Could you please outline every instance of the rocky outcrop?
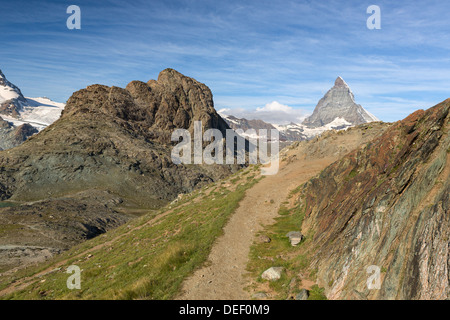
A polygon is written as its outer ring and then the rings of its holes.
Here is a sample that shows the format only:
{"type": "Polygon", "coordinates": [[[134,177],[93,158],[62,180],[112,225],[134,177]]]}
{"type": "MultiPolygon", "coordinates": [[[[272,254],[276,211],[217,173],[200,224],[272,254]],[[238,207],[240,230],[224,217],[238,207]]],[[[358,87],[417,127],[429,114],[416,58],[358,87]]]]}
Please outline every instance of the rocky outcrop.
{"type": "Polygon", "coordinates": [[[311,259],[311,268],[316,269],[319,286],[325,287],[328,299],[358,299],[362,297],[372,299],[448,299],[450,295],[449,282],[450,248],[450,170],[449,99],[426,111],[420,110],[394,125],[382,135],[323,170],[321,174],[306,184],[302,192],[301,202],[306,214],[301,231],[310,238],[308,248],[311,259]],[[381,286],[377,290],[367,285],[369,275],[367,269],[373,265],[380,273],[381,286]]]}
{"type": "Polygon", "coordinates": [[[336,80],[334,85],[318,103],[312,115],[305,119],[302,124],[308,127],[321,127],[333,122],[337,119],[342,119],[349,123],[347,125],[356,125],[375,121],[379,121],[376,117],[367,112],[362,106],[355,103],[354,96],[348,85],[346,83],[340,76],[336,80]]]}
{"type": "Polygon", "coordinates": [[[173,129],[182,128],[193,131],[193,121],[202,121],[204,129],[213,128],[225,131],[228,127],[214,109],[211,91],[204,84],[170,69],[160,72],[158,79],[147,82],[133,81],[124,88],[93,85],[74,93],[68,101],[61,118],[17,147],[0,153],[0,199],[14,204],[14,210],[0,207],[0,211],[8,221],[16,221],[15,217],[28,217],[27,222],[21,221],[25,228],[16,232],[15,243],[9,243],[7,239],[2,239],[3,244],[26,245],[19,239],[26,239],[25,234],[32,229],[44,234],[53,234],[51,243],[39,243],[38,238],[25,244],[59,248],[71,245],[123,223],[129,219],[130,208],[145,209],[157,208],[173,200],[179,195],[222,178],[237,170],[238,166],[218,165],[175,165],[170,158],[173,144],[170,140],[173,129]],[[44,218],[49,211],[61,218],[57,220],[44,218]],[[77,204],[82,204],[87,207],[81,216],[77,204]],[[43,201],[49,201],[58,205],[38,205],[43,201]],[[71,225],[74,215],[80,224],[71,225]],[[88,232],[83,231],[83,225],[87,226],[88,232]],[[67,236],[61,241],[62,233],[67,236]]]}
{"type": "Polygon", "coordinates": [[[22,145],[8,153],[0,153],[0,164],[4,168],[0,176],[0,182],[10,190],[0,195],[2,199],[27,200],[47,198],[49,193],[54,196],[91,188],[107,189],[118,194],[129,193],[135,194],[135,189],[144,199],[172,201],[178,194],[191,191],[196,185],[210,182],[231,172],[228,166],[187,166],[173,164],[170,157],[171,145],[170,137],[174,129],[181,128],[193,130],[193,121],[202,120],[204,129],[217,128],[221,130],[228,128],[226,124],[214,110],[211,92],[206,86],[171,69],[162,71],[157,81],[149,81],[149,84],[133,81],[125,89],[100,85],[93,85],[74,93],[69,100],[61,118],[22,145]],[[8,179],[13,179],[15,183],[10,183],[8,179]]]}
{"type": "Polygon", "coordinates": [[[202,121],[202,129],[216,128],[224,133],[228,126],[215,110],[211,91],[207,86],[172,69],[166,69],[160,73],[157,80],[151,80],[146,83],[139,81],[133,81],[127,85],[125,89],[98,85],[90,86],[73,94],[69,100],[61,116],[63,118],[94,116],[102,117],[111,121],[126,129],[132,131],[146,139],[169,145],[172,132],[176,129],[187,129],[193,134],[194,121],[202,121]]]}

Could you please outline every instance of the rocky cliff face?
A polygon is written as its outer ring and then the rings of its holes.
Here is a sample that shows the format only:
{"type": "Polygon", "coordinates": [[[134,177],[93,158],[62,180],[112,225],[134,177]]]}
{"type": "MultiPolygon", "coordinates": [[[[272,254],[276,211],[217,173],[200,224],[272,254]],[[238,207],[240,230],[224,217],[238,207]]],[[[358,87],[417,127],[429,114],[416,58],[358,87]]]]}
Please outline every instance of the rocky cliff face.
{"type": "Polygon", "coordinates": [[[336,80],[334,85],[318,103],[312,115],[306,119],[302,124],[309,127],[322,127],[332,122],[337,119],[342,119],[349,123],[349,125],[356,125],[373,121],[379,121],[376,117],[367,112],[362,106],[355,103],[354,96],[348,85],[346,83],[340,76],[336,80]]]}
{"type": "MultiPolygon", "coordinates": [[[[66,243],[72,244],[88,234],[81,230],[106,230],[129,219],[127,208],[156,208],[176,198],[178,194],[189,192],[196,188],[226,176],[238,167],[221,165],[175,165],[171,159],[171,133],[176,128],[193,129],[193,122],[197,120],[203,121],[203,129],[216,128],[223,130],[229,128],[214,109],[211,91],[204,85],[171,69],[161,71],[157,81],[152,80],[147,83],[136,81],[131,82],[125,89],[100,85],[93,85],[74,93],[69,100],[60,119],[16,148],[0,153],[0,200],[8,200],[15,208],[3,208],[5,221],[23,225],[23,230],[16,233],[14,243],[10,243],[10,239],[0,238],[0,245],[22,245],[22,239],[29,238],[16,235],[37,232],[51,234],[55,233],[53,245],[61,248],[61,236],[71,230],[73,235],[66,235],[66,243]],[[42,201],[59,204],[41,206],[42,201]],[[80,224],[72,224],[75,215],[80,224]],[[22,218],[32,213],[28,220],[22,218]],[[54,218],[48,218],[49,210],[54,218]]],[[[37,234],[33,241],[28,240],[27,245],[40,245],[40,238],[37,234]]],[[[50,246],[47,240],[44,246],[50,246]]]]}
{"type": "Polygon", "coordinates": [[[139,81],[134,81],[128,84],[126,88],[110,87],[99,85],[94,85],[74,93],[69,100],[62,114],[63,119],[70,118],[101,117],[113,122],[123,128],[129,129],[146,139],[169,145],[172,132],[178,128],[187,129],[193,134],[194,121],[202,121],[202,129],[216,128],[224,133],[229,127],[221,117],[215,111],[211,92],[207,86],[172,69],[166,69],[160,73],[157,80],[151,80],[146,83],[139,81]]]}
{"type": "Polygon", "coordinates": [[[450,249],[450,168],[449,99],[427,111],[419,110],[402,121],[396,123],[380,137],[344,157],[327,168],[318,176],[305,185],[301,197],[306,214],[302,228],[303,233],[311,235],[308,249],[312,258],[312,268],[316,269],[319,285],[325,287],[329,299],[448,299],[450,295],[449,283],[450,249]],[[372,265],[378,267],[381,272],[381,287],[377,290],[367,288],[367,268],[372,265]]]}

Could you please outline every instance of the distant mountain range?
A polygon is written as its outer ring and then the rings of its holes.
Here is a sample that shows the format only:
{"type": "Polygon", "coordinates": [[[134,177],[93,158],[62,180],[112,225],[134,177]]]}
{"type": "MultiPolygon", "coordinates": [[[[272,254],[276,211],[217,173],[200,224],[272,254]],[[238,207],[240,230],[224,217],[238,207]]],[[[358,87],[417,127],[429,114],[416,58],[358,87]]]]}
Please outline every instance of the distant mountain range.
{"type": "Polygon", "coordinates": [[[360,105],[355,103],[354,96],[346,82],[341,77],[337,77],[334,85],[317,104],[312,115],[306,118],[302,123],[276,124],[267,123],[261,120],[250,120],[220,113],[229,126],[235,130],[240,129],[245,131],[249,129],[278,129],[280,132],[280,140],[285,141],[300,141],[310,139],[328,130],[338,130],[347,128],[356,125],[376,121],[380,121],[360,105]]]}
{"type": "MultiPolygon", "coordinates": [[[[379,120],[360,105],[355,103],[354,96],[348,85],[342,78],[338,76],[334,85],[317,104],[312,115],[306,118],[302,123],[275,124],[256,119],[249,120],[218,112],[225,121],[229,127],[236,130],[241,129],[245,131],[252,129],[258,130],[263,129],[279,129],[281,141],[301,141],[310,139],[328,130],[338,130],[361,124],[379,120]]],[[[8,149],[17,146],[34,134],[56,121],[60,116],[65,106],[64,103],[55,102],[45,97],[33,98],[24,97],[20,89],[6,79],[5,75],[0,71],[0,150],[8,149]]]]}
{"type": "Polygon", "coordinates": [[[14,147],[20,144],[32,135],[36,133],[57,120],[60,116],[65,104],[61,103],[55,102],[45,97],[33,98],[24,97],[20,89],[6,79],[6,78],[0,69],[0,150],[14,147]]]}

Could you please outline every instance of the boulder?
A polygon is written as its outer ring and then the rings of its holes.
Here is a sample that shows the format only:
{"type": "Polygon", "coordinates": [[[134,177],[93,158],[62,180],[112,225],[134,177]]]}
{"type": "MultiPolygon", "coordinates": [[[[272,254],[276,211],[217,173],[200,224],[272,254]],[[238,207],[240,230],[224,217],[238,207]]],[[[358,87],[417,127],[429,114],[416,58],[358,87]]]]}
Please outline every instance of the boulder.
{"type": "Polygon", "coordinates": [[[271,242],[271,238],[265,235],[262,235],[258,237],[258,241],[261,243],[269,243],[271,242]]]}
{"type": "Polygon", "coordinates": [[[309,294],[308,290],[304,289],[300,289],[302,290],[295,296],[295,300],[307,300],[309,296],[309,294]]]}
{"type": "Polygon", "coordinates": [[[302,241],[304,237],[301,232],[297,231],[292,231],[285,235],[289,238],[289,240],[292,246],[296,246],[297,245],[302,241]]]}
{"type": "Polygon", "coordinates": [[[283,267],[272,267],[263,272],[262,276],[261,274],[262,279],[263,279],[271,281],[275,281],[279,279],[280,279],[283,269],[283,267]]]}

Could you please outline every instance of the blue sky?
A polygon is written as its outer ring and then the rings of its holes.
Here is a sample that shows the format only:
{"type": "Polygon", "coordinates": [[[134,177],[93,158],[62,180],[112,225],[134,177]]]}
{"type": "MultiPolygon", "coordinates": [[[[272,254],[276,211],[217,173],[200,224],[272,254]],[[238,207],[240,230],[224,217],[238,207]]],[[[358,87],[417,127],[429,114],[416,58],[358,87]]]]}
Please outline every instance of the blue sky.
{"type": "Polygon", "coordinates": [[[333,84],[339,74],[350,86],[358,103],[383,121],[395,121],[403,118],[417,109],[430,107],[450,96],[450,1],[285,1],[281,0],[233,1],[202,0],[198,1],[99,1],[1,1],[0,3],[0,68],[11,82],[20,87],[27,97],[47,96],[56,101],[65,102],[73,92],[94,83],[125,87],[130,81],[156,79],[160,71],[168,67],[173,68],[208,85],[213,92],[216,109],[229,109],[232,114],[258,117],[258,111],[279,107],[284,120],[295,120],[312,112],[318,101],[333,84]],[[366,28],[367,7],[374,4],[381,8],[381,30],[370,30],[366,28]],[[81,30],[67,30],[67,7],[73,3],[81,8],[81,30]]]}

